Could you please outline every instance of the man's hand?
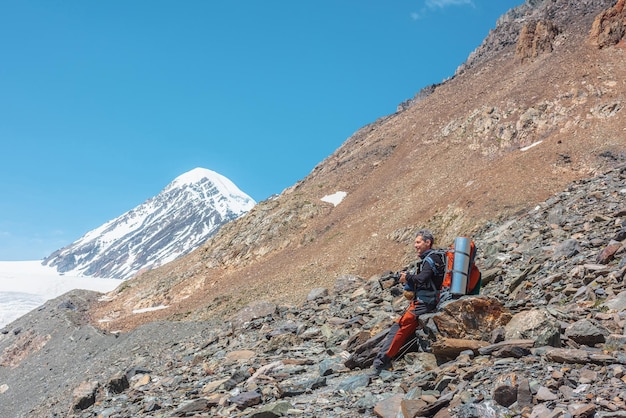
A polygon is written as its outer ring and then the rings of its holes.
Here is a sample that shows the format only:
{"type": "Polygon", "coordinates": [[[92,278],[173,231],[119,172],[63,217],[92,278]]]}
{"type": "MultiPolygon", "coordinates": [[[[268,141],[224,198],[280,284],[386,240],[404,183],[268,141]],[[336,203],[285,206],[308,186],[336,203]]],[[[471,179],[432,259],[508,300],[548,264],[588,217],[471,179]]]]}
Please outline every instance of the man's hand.
{"type": "Polygon", "coordinates": [[[407,282],[406,279],[406,275],[407,273],[403,271],[404,272],[400,272],[400,276],[399,281],[401,284],[405,284],[407,282]]]}

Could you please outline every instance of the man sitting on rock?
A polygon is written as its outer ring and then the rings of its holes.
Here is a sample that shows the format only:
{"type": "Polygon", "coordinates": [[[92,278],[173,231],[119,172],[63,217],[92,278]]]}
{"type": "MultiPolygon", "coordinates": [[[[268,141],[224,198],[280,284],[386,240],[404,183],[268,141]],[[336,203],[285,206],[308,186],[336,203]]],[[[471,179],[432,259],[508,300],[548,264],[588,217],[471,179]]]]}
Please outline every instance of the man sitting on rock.
{"type": "Polygon", "coordinates": [[[415,271],[401,273],[399,281],[404,285],[404,297],[410,300],[410,304],[403,314],[391,327],[384,341],[380,351],[373,362],[373,367],[377,375],[382,370],[389,370],[393,359],[399,352],[401,348],[415,336],[415,332],[418,326],[418,316],[435,311],[439,298],[439,290],[441,286],[445,269],[443,258],[441,254],[433,251],[434,237],[431,231],[423,229],[416,233],[414,246],[421,261],[415,271]]]}

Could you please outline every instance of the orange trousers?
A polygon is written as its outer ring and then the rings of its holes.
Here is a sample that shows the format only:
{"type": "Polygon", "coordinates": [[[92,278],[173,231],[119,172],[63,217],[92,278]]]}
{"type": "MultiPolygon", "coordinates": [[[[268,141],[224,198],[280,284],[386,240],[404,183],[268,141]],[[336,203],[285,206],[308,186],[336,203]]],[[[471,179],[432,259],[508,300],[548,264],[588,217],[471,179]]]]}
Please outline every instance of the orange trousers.
{"type": "Polygon", "coordinates": [[[427,306],[418,299],[412,301],[412,302],[404,313],[392,326],[382,346],[380,353],[385,354],[388,359],[393,359],[404,345],[414,337],[418,324],[418,316],[430,311],[427,306]]]}

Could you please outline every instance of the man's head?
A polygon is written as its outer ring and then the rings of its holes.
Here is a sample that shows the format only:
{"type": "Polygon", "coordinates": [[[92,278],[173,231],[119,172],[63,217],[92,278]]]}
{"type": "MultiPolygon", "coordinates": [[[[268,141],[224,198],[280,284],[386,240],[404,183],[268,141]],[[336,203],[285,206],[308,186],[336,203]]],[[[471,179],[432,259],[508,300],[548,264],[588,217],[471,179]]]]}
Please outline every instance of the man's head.
{"type": "Polygon", "coordinates": [[[417,252],[418,256],[419,256],[432,247],[434,243],[434,237],[431,231],[426,229],[422,229],[417,232],[415,237],[414,246],[417,252]]]}

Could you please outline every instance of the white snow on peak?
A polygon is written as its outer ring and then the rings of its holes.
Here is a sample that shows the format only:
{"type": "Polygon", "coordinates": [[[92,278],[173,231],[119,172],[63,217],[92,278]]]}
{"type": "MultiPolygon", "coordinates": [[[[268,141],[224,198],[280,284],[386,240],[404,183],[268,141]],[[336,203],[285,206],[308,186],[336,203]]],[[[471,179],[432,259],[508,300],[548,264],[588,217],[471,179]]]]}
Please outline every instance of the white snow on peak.
{"type": "Polygon", "coordinates": [[[347,192],[339,191],[331,195],[327,195],[321,198],[322,201],[333,204],[335,206],[336,206],[341,203],[343,199],[347,196],[347,192]]]}
{"type": "Polygon", "coordinates": [[[197,167],[187,172],[182,174],[174,179],[170,184],[166,186],[165,190],[190,184],[194,184],[199,182],[203,179],[207,179],[216,183],[220,182],[220,180],[224,179],[228,182],[230,182],[218,173],[214,171],[205,168],[197,167]]]}
{"type": "MultiPolygon", "coordinates": [[[[214,171],[205,168],[197,167],[175,178],[170,184],[165,187],[164,191],[176,188],[180,188],[186,185],[191,185],[199,183],[204,179],[208,180],[216,186],[220,193],[226,196],[247,196],[228,178],[214,171]]],[[[250,207],[246,207],[248,211],[255,203],[250,197],[250,207]]]]}

